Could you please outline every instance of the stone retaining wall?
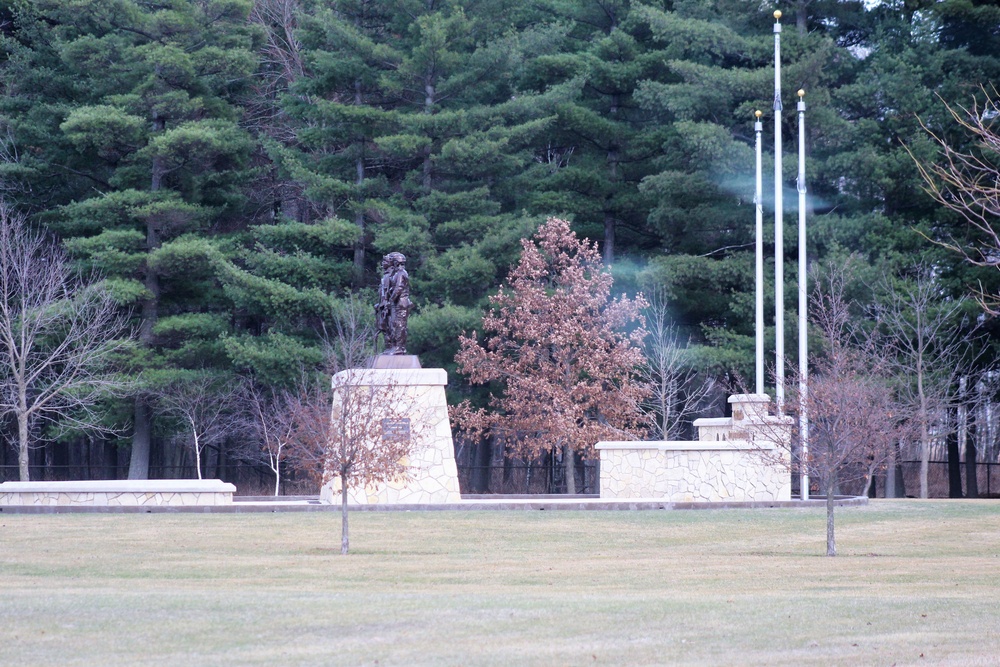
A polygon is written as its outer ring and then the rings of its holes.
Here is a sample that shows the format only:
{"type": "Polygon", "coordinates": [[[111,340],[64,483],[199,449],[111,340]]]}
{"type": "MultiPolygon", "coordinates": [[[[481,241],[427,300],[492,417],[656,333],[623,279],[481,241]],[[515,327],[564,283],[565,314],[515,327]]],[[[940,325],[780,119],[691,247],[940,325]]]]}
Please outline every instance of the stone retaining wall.
{"type": "Polygon", "coordinates": [[[164,506],[231,505],[236,486],[218,480],[90,480],[92,481],[34,482],[7,482],[0,484],[0,506],[164,506]]]}
{"type": "Polygon", "coordinates": [[[600,458],[601,499],[661,499],[672,502],[762,502],[790,500],[791,492],[787,445],[790,432],[788,419],[767,415],[768,396],[746,394],[729,397],[734,417],[695,420],[699,435],[698,441],[634,441],[597,443],[600,458]]]}
{"type": "Polygon", "coordinates": [[[663,441],[645,442],[599,442],[601,478],[601,499],[662,499],[672,502],[753,502],[790,500],[790,478],[786,469],[767,460],[775,454],[773,445],[729,442],[689,442],[663,441]]]}

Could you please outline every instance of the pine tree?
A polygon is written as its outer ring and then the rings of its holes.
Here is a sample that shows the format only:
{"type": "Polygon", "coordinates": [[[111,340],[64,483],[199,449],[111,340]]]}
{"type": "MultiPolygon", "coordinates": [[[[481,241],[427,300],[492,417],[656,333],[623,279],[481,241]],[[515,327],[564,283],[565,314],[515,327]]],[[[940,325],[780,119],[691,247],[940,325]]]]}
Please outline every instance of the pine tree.
{"type": "MultiPolygon", "coordinates": [[[[65,240],[66,248],[85,265],[102,271],[120,304],[135,308],[143,351],[134,361],[134,371],[227,364],[219,339],[230,327],[231,316],[214,276],[208,237],[238,225],[243,202],[241,187],[246,178],[252,138],[239,127],[240,111],[232,104],[255,66],[254,33],[246,23],[250,3],[238,0],[209,2],[181,0],[157,7],[125,0],[93,0],[68,4],[41,0],[20,5],[16,21],[16,55],[3,70],[8,95],[2,108],[18,143],[38,146],[29,163],[20,201],[47,221],[65,240]]],[[[142,393],[135,400],[131,478],[147,476],[151,412],[142,393]]]]}

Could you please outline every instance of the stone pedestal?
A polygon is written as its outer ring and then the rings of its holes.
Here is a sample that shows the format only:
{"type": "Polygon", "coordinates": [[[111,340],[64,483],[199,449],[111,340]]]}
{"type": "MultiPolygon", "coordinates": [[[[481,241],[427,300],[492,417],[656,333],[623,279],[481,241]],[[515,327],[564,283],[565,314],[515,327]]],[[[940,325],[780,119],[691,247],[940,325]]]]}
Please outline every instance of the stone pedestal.
{"type": "Polygon", "coordinates": [[[393,355],[381,354],[373,358],[371,365],[373,369],[390,369],[394,370],[413,369],[421,369],[422,367],[416,355],[393,355]]]}
{"type": "MultiPolygon", "coordinates": [[[[356,388],[377,387],[389,388],[400,397],[398,401],[405,429],[398,424],[383,425],[383,428],[393,428],[392,437],[412,437],[414,448],[408,462],[410,474],[406,480],[350,489],[348,493],[348,504],[435,504],[460,502],[460,495],[453,443],[445,396],[447,373],[442,369],[411,368],[383,368],[344,371],[334,376],[333,387],[351,386],[356,388]]],[[[321,488],[320,498],[322,502],[341,503],[339,478],[321,488]]]]}

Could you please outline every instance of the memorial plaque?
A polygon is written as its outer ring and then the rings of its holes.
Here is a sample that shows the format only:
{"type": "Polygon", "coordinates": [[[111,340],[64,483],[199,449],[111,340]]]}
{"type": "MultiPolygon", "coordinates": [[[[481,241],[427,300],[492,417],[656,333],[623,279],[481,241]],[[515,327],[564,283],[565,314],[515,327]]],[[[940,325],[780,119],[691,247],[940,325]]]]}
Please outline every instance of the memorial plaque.
{"type": "Polygon", "coordinates": [[[398,418],[396,419],[382,419],[383,441],[396,442],[408,442],[410,438],[410,418],[398,418]]]}

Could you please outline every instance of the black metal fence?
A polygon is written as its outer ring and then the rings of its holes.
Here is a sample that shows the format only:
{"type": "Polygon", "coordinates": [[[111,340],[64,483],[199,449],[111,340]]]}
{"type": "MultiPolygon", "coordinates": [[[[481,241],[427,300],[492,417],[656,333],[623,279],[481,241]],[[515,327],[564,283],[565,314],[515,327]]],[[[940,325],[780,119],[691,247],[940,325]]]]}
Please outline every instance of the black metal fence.
{"type": "MultiPolygon", "coordinates": [[[[535,463],[517,462],[507,462],[489,465],[458,465],[459,484],[462,493],[489,494],[544,494],[565,493],[567,487],[562,465],[553,466],[549,460],[535,463]]],[[[576,494],[599,494],[599,469],[597,461],[586,461],[577,465],[576,475],[576,494]]]]}
{"type": "MultiPolygon", "coordinates": [[[[970,486],[968,463],[964,461],[959,464],[961,497],[1000,498],[1000,462],[976,462],[975,467],[976,471],[975,482],[970,486]]],[[[940,498],[953,497],[949,482],[949,463],[945,461],[931,461],[928,472],[928,488],[930,497],[940,498]]],[[[906,496],[919,496],[919,462],[903,462],[904,491],[906,496]]]]}
{"type": "MultiPolygon", "coordinates": [[[[566,492],[564,469],[560,462],[546,457],[532,462],[507,460],[486,465],[457,465],[461,493],[474,494],[549,494],[566,492]]],[[[125,479],[128,473],[128,464],[81,465],[77,464],[37,464],[29,466],[31,480],[50,480],[125,479]]],[[[237,462],[218,468],[218,477],[237,486],[237,495],[272,495],[274,491],[274,473],[264,466],[237,462]]],[[[975,482],[970,486],[968,463],[962,462],[959,467],[961,497],[1000,498],[1000,462],[976,462],[975,482]]],[[[947,461],[931,461],[928,478],[930,497],[939,498],[955,497],[954,484],[949,484],[949,465],[947,461]]],[[[600,489],[599,461],[578,462],[576,469],[576,492],[580,494],[598,494],[600,489]]],[[[904,461],[901,465],[902,489],[897,491],[902,495],[913,497],[919,496],[919,461],[904,461]]],[[[192,465],[169,466],[151,465],[149,479],[191,479],[197,476],[192,465]]],[[[281,495],[316,494],[316,482],[282,475],[281,495]]],[[[12,463],[0,464],[0,481],[16,481],[19,477],[18,466],[12,463]]],[[[877,498],[885,495],[885,473],[876,476],[873,493],[877,498]]],[[[860,493],[862,486],[859,482],[841,490],[845,493],[860,493]]]]}

